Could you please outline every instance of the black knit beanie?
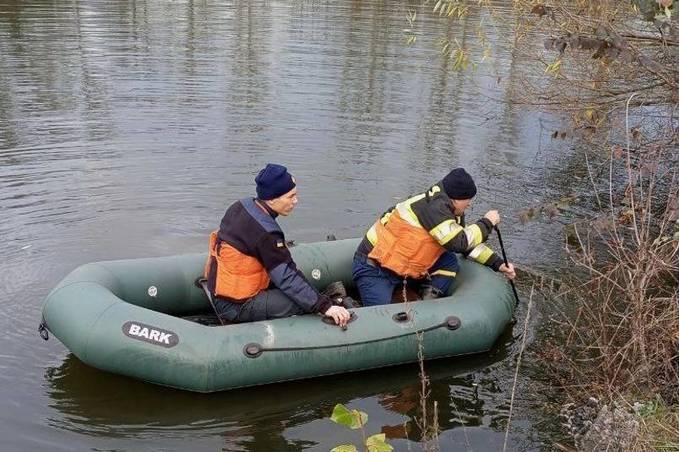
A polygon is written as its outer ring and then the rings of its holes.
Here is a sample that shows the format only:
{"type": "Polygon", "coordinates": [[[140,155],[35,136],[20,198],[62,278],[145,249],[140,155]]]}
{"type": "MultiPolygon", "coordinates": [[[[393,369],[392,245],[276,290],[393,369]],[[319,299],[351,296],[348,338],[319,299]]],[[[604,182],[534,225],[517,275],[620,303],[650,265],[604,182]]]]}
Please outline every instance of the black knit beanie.
{"type": "Polygon", "coordinates": [[[477,189],[471,176],[462,168],[456,168],[443,178],[442,183],[443,188],[449,198],[461,200],[464,199],[471,199],[476,195],[477,189]]]}
{"type": "Polygon", "coordinates": [[[286,167],[281,165],[269,163],[266,167],[259,172],[255,179],[256,185],[256,190],[258,198],[262,200],[270,200],[278,197],[292,190],[296,185],[294,179],[288,172],[286,167]]]}

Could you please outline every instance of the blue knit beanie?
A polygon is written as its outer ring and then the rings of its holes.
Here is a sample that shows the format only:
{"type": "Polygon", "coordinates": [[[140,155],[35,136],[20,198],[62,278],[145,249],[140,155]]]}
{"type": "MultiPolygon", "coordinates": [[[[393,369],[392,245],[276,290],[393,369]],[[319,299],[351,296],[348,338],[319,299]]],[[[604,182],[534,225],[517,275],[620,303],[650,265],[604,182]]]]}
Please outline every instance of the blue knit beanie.
{"type": "Polygon", "coordinates": [[[443,188],[449,198],[460,200],[473,198],[477,194],[477,189],[471,176],[462,168],[455,168],[447,175],[446,175],[442,181],[443,188]]]}
{"type": "Polygon", "coordinates": [[[257,185],[256,190],[258,198],[262,200],[269,200],[277,198],[293,189],[296,185],[292,177],[285,166],[268,163],[265,168],[261,170],[255,179],[257,185]]]}

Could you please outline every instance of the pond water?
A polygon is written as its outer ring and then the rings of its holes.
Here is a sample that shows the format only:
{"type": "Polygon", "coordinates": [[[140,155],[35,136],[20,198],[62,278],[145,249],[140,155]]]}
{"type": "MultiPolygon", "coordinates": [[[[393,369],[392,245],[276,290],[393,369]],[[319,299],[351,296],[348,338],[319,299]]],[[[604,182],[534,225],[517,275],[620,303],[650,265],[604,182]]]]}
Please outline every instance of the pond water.
{"type": "MultiPolygon", "coordinates": [[[[470,218],[496,207],[503,216],[503,236],[510,258],[526,266],[556,272],[563,261],[557,225],[544,220],[521,226],[518,211],[526,206],[560,194],[569,171],[566,154],[549,139],[556,121],[547,114],[512,105],[507,98],[522,65],[503,42],[511,20],[511,1],[494,4],[507,20],[486,29],[492,56],[475,68],[456,73],[441,54],[436,40],[441,36],[473,43],[483,17],[473,13],[460,22],[448,22],[408,2],[271,1],[267,2],[140,1],[36,2],[5,1],[0,4],[0,315],[0,450],[328,450],[339,443],[357,441],[360,436],[328,421],[335,402],[369,413],[368,432],[385,431],[396,450],[419,450],[422,445],[415,419],[420,401],[417,365],[206,395],[171,390],[105,373],[84,365],[54,339],[44,343],[36,333],[42,300],[56,283],[75,267],[96,260],[157,256],[202,251],[228,204],[254,192],[254,175],[267,161],[285,164],[297,178],[301,201],[293,215],[281,221],[288,238],[300,242],[361,236],[378,215],[397,200],[430,186],[455,166],[465,166],[480,187],[470,218]],[[417,43],[405,46],[406,14],[417,8],[417,43]]],[[[499,450],[502,446],[521,331],[521,323],[505,333],[491,354],[427,363],[433,399],[439,403],[440,450],[499,450]]],[[[538,450],[551,444],[541,416],[538,383],[525,371],[519,381],[508,447],[515,450],[538,450]]]]}

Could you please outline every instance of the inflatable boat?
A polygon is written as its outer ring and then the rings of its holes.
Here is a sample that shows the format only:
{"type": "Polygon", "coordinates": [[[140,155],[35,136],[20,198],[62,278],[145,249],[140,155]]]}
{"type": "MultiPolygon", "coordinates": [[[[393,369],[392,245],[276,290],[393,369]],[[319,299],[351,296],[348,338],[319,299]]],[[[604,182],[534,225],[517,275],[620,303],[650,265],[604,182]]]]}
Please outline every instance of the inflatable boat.
{"type": "MultiPolygon", "coordinates": [[[[84,363],[103,370],[160,385],[198,392],[211,392],[395,365],[417,361],[419,348],[425,360],[484,352],[490,349],[512,319],[514,304],[510,286],[502,276],[479,264],[461,258],[459,274],[448,296],[443,298],[353,309],[352,320],[344,329],[327,322],[319,315],[306,315],[274,320],[218,326],[202,324],[188,319],[212,311],[209,300],[196,281],[202,276],[206,253],[165,257],[90,263],[75,269],[50,292],[43,305],[41,333],[45,339],[50,332],[84,363]]],[[[294,260],[309,280],[320,290],[338,280],[352,291],[351,263],[359,238],[297,245],[291,249],[294,260]]]]}

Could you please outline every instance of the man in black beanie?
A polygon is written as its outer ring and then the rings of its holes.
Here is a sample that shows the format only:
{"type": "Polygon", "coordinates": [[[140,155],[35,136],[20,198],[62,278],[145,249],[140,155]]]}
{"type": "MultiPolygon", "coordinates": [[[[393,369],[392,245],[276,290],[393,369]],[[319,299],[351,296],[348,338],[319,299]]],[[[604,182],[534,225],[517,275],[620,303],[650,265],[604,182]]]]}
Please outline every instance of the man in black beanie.
{"type": "Polygon", "coordinates": [[[335,305],[329,297],[317,291],[297,268],[286,245],[284,234],[276,221],[278,215],[288,216],[298,202],[295,180],[283,165],[269,164],[255,177],[257,198],[246,198],[236,202],[228,208],[221,221],[220,229],[211,233],[208,261],[205,266],[205,276],[208,288],[213,297],[215,308],[221,318],[231,322],[246,322],[285,317],[309,313],[320,313],[331,318],[340,326],[345,326],[351,315],[344,307],[335,305]]]}
{"type": "Polygon", "coordinates": [[[501,258],[484,243],[500,219],[498,212],[492,209],[475,223],[465,227],[464,211],[470,206],[477,189],[471,176],[462,168],[456,168],[426,192],[412,197],[389,209],[368,231],[354,255],[352,275],[357,285],[364,306],[387,304],[391,302],[395,286],[408,279],[420,281],[422,298],[435,298],[447,295],[459,268],[456,253],[461,253],[502,273],[511,280],[515,278],[514,264],[505,265],[501,258]]]}

